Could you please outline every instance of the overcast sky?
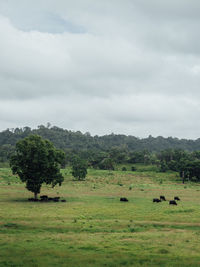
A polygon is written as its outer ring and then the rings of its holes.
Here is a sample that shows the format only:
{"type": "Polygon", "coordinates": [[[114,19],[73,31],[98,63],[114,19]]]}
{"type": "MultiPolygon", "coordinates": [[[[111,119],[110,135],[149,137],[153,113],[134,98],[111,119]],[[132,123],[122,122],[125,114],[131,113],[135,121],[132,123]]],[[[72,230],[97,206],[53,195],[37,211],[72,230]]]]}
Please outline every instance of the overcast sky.
{"type": "Polygon", "coordinates": [[[113,133],[133,135],[139,137],[156,136],[160,135],[195,139],[200,137],[200,0],[62,0],[0,0],[0,129],[28,126],[35,128],[39,125],[49,123],[70,130],[78,130],[100,135],[113,133]]]}

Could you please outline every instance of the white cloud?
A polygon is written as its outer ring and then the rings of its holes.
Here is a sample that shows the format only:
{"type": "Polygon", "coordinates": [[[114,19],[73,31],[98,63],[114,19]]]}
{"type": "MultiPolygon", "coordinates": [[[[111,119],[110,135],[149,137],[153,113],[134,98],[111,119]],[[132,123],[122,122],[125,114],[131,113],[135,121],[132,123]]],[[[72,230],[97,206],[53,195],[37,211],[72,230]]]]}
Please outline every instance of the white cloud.
{"type": "Polygon", "coordinates": [[[158,135],[194,138],[200,137],[198,128],[200,67],[198,28],[200,23],[197,10],[200,5],[198,1],[166,1],[151,0],[147,1],[140,0],[110,1],[57,1],[53,0],[35,1],[27,1],[0,0],[0,33],[1,37],[0,48],[0,115],[1,129],[27,125],[34,126],[48,122],[69,129],[88,131],[94,134],[105,134],[110,132],[132,134],[137,136],[158,135]]]}

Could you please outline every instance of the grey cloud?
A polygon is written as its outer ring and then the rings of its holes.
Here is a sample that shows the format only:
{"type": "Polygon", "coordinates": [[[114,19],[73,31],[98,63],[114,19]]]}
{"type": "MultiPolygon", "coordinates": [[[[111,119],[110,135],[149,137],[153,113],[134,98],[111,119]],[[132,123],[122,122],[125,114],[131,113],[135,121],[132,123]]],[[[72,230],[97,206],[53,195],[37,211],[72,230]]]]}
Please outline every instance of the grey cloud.
{"type": "Polygon", "coordinates": [[[0,119],[3,123],[3,125],[12,124],[13,127],[27,125],[36,127],[39,124],[45,124],[48,120],[54,125],[58,125],[67,129],[78,130],[85,132],[89,129],[92,134],[105,134],[113,132],[128,134],[133,134],[137,136],[148,136],[148,134],[156,135],[173,136],[196,138],[198,135],[196,127],[188,128],[188,125],[192,126],[192,123],[198,120],[199,108],[199,101],[189,100],[183,97],[178,102],[171,97],[167,98],[159,95],[140,96],[131,98],[123,97],[120,99],[116,97],[109,99],[90,98],[82,96],[72,95],[66,99],[60,98],[55,99],[54,97],[42,98],[40,100],[20,101],[6,101],[0,102],[0,119]],[[7,118],[6,122],[2,121],[5,116],[7,118]]]}
{"type": "Polygon", "coordinates": [[[27,1],[0,0],[0,32],[1,36],[0,49],[0,117],[1,127],[36,126],[48,122],[69,129],[89,131],[93,134],[105,134],[111,132],[130,134],[138,136],[159,135],[197,138],[199,133],[198,121],[200,92],[199,88],[200,78],[200,66],[198,29],[200,24],[198,13],[200,5],[198,1],[193,0],[189,2],[185,0],[164,1],[152,0],[125,0],[95,1],[89,0],[66,1],[43,0],[27,1]]]}

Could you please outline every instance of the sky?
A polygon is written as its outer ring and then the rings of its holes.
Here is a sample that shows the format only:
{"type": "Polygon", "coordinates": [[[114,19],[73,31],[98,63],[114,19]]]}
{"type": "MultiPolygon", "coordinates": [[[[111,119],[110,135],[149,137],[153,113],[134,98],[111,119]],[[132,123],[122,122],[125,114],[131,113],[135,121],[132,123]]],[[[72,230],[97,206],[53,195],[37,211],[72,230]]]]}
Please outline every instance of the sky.
{"type": "Polygon", "coordinates": [[[110,133],[132,135],[139,137],[158,136],[194,139],[200,138],[200,39],[199,35],[200,21],[200,0],[192,0],[76,0],[0,0],[0,131],[11,128],[28,126],[32,128],[49,123],[62,128],[75,131],[89,132],[93,135],[102,135],[110,133]]]}

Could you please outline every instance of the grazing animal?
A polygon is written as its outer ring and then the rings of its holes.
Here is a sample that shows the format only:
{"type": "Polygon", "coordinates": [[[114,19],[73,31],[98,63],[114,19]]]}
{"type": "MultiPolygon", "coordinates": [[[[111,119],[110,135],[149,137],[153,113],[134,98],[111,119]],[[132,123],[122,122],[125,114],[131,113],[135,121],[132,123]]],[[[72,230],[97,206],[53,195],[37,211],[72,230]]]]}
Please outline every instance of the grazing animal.
{"type": "Polygon", "coordinates": [[[28,198],[28,201],[36,202],[40,200],[33,198],[28,198]]]}
{"type": "Polygon", "coordinates": [[[120,201],[127,202],[128,202],[128,199],[126,198],[120,198],[120,201]]]}
{"type": "Polygon", "coordinates": [[[48,196],[47,195],[43,195],[39,197],[42,199],[48,199],[48,196]]]}
{"type": "Polygon", "coordinates": [[[154,202],[158,203],[162,201],[161,200],[157,198],[154,198],[153,201],[154,202]]]}
{"type": "Polygon", "coordinates": [[[47,198],[43,198],[38,201],[42,202],[48,202],[50,200],[47,198]]]}
{"type": "Polygon", "coordinates": [[[66,202],[65,198],[64,200],[61,200],[61,202],[66,202]]]}
{"type": "Polygon", "coordinates": [[[55,202],[59,202],[60,197],[55,197],[51,199],[54,201],[55,202]]]}
{"type": "Polygon", "coordinates": [[[165,196],[160,196],[160,200],[166,201],[165,196]]]}
{"type": "Polygon", "coordinates": [[[49,200],[47,195],[43,195],[41,196],[40,197],[40,201],[43,202],[47,202],[49,200]]]}
{"type": "Polygon", "coordinates": [[[177,196],[175,196],[174,199],[175,200],[179,201],[181,199],[177,196]]]}
{"type": "Polygon", "coordinates": [[[58,200],[59,202],[60,197],[54,197],[53,200],[58,200]]]}
{"type": "Polygon", "coordinates": [[[169,203],[169,205],[177,205],[176,201],[174,200],[170,200],[169,203]]]}
{"type": "Polygon", "coordinates": [[[28,201],[34,201],[36,199],[32,198],[28,198],[28,201]]]}

